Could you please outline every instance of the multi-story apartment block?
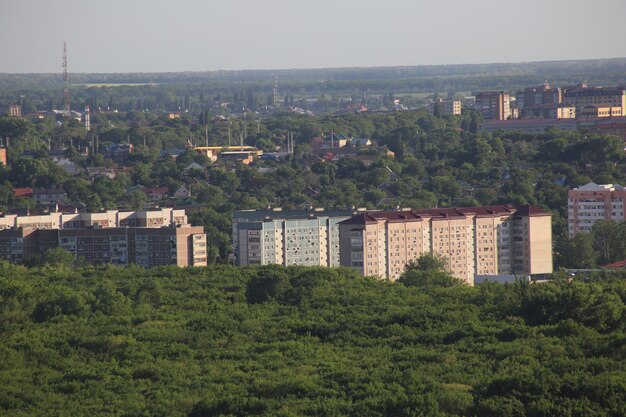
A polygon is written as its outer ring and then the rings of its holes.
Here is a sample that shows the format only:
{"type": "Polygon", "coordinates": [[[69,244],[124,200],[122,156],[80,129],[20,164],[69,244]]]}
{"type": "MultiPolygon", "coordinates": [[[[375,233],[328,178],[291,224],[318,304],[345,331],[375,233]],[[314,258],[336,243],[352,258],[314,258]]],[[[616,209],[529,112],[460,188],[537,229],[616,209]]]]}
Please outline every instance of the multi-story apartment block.
{"type": "Polygon", "coordinates": [[[564,88],[563,101],[564,106],[572,106],[581,109],[588,106],[593,106],[603,108],[611,108],[618,107],[622,110],[620,116],[626,116],[626,88],[621,86],[613,87],[588,87],[585,83],[574,87],[568,87],[564,88]]]}
{"type": "Polygon", "coordinates": [[[117,264],[127,264],[134,263],[148,267],[163,265],[194,266],[207,266],[206,236],[202,226],[192,226],[187,223],[187,217],[184,210],[164,208],[150,211],[123,212],[112,210],[102,213],[53,213],[36,216],[26,216],[8,215],[0,216],[0,258],[16,262],[22,261],[32,256],[43,253],[47,249],[60,246],[80,258],[92,264],[112,263],[117,264]]]}
{"type": "Polygon", "coordinates": [[[12,104],[8,106],[8,115],[11,117],[21,117],[22,115],[22,109],[21,105],[17,104],[12,104]]]}
{"type": "Polygon", "coordinates": [[[339,224],[340,246],[340,265],[357,268],[362,274],[394,280],[401,275],[407,263],[425,253],[443,255],[447,260],[450,273],[472,285],[476,275],[538,275],[552,273],[552,250],[551,213],[532,206],[489,206],[485,207],[435,209],[414,211],[372,212],[360,213],[339,224]]]}
{"type": "Polygon", "coordinates": [[[599,185],[594,183],[587,184],[573,189],[568,192],[568,232],[570,237],[574,237],[579,232],[590,232],[594,223],[600,220],[605,220],[622,221],[626,220],[626,187],[616,184],[599,185]]]}
{"type": "Polygon", "coordinates": [[[560,105],[538,105],[540,106],[525,107],[520,109],[520,119],[573,119],[577,117],[576,108],[574,107],[567,107],[560,105]]]}
{"type": "Polygon", "coordinates": [[[622,107],[617,106],[615,107],[607,107],[590,105],[582,108],[578,111],[579,116],[577,117],[586,118],[611,117],[621,117],[623,112],[622,107]]]}
{"type": "Polygon", "coordinates": [[[339,230],[338,223],[351,217],[356,212],[348,210],[328,210],[320,209],[283,211],[279,209],[271,210],[239,210],[234,212],[233,219],[233,242],[236,264],[242,266],[246,265],[271,264],[321,266],[339,266],[339,230]]]}
{"type": "Polygon", "coordinates": [[[506,120],[511,116],[510,99],[509,94],[502,91],[498,92],[482,92],[477,94],[475,98],[475,109],[481,113],[484,120],[506,120]]]}
{"type": "Polygon", "coordinates": [[[516,101],[517,105],[520,109],[538,106],[546,106],[546,105],[558,107],[562,104],[563,92],[561,88],[551,88],[547,81],[543,86],[527,88],[516,93],[516,101]]]}
{"type": "Polygon", "coordinates": [[[449,115],[460,115],[462,111],[462,107],[461,100],[447,100],[437,99],[435,102],[431,103],[428,109],[431,114],[436,114],[440,116],[449,115]]]}

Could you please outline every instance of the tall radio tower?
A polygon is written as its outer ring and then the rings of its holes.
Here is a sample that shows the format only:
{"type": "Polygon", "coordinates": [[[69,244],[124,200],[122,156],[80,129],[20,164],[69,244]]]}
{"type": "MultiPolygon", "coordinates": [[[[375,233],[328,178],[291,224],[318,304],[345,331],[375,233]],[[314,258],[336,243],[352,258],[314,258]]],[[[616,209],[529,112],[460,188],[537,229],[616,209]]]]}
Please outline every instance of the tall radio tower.
{"type": "Polygon", "coordinates": [[[70,104],[69,83],[67,67],[67,42],[63,40],[63,56],[62,63],[63,69],[64,91],[64,98],[65,116],[70,118],[70,104]]]}
{"type": "Polygon", "coordinates": [[[275,73],[274,77],[273,100],[273,104],[276,108],[277,103],[278,87],[278,78],[276,74],[275,73]]]}

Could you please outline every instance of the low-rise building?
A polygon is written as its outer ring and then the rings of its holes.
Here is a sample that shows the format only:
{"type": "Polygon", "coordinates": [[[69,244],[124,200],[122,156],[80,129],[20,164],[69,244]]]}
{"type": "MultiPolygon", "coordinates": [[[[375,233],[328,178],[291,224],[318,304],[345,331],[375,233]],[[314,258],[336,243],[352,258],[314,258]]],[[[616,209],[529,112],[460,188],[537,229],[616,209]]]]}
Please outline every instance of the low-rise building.
{"type": "Polygon", "coordinates": [[[38,205],[47,205],[61,203],[67,201],[67,195],[66,191],[60,188],[35,188],[33,191],[33,198],[34,202],[38,205]]]}
{"type": "Polygon", "coordinates": [[[618,117],[622,116],[622,108],[619,106],[614,107],[606,106],[601,106],[587,105],[589,106],[582,107],[579,112],[579,117],[584,118],[612,117],[618,117]]]}

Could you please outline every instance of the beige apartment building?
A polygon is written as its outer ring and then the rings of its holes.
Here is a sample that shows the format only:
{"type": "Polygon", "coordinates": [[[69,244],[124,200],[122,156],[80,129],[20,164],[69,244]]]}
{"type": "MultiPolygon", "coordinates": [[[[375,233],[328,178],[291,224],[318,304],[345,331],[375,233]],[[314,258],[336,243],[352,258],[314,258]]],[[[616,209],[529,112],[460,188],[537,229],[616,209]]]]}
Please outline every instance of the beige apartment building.
{"type": "Polygon", "coordinates": [[[513,275],[522,276],[547,274],[552,272],[552,248],[551,213],[532,206],[522,206],[516,207],[503,205],[482,207],[360,213],[339,224],[340,248],[340,265],[355,267],[365,275],[395,280],[401,275],[407,263],[425,253],[436,254],[446,257],[448,268],[452,275],[472,285],[476,275],[513,275]]]}
{"type": "Polygon", "coordinates": [[[52,247],[62,247],[81,259],[93,264],[113,263],[123,265],[134,263],[147,267],[163,265],[192,266],[207,266],[206,236],[202,226],[192,226],[187,223],[187,217],[184,210],[164,208],[154,210],[126,212],[112,210],[101,213],[53,213],[36,216],[26,216],[8,215],[0,216],[0,258],[16,262],[20,262],[32,256],[41,254],[52,247]]]}
{"type": "Polygon", "coordinates": [[[599,185],[592,182],[585,185],[573,189],[568,192],[568,233],[570,237],[574,237],[578,232],[590,232],[594,223],[600,220],[605,220],[622,221],[626,220],[626,188],[618,184],[611,184],[599,185]]]}
{"type": "Polygon", "coordinates": [[[428,109],[431,114],[434,114],[438,112],[440,116],[449,115],[460,115],[462,112],[462,105],[461,100],[444,100],[440,98],[429,105],[428,109]]]}
{"type": "Polygon", "coordinates": [[[481,113],[484,120],[508,120],[511,116],[510,97],[508,93],[501,91],[499,92],[482,92],[477,94],[475,98],[475,109],[481,113]]]}

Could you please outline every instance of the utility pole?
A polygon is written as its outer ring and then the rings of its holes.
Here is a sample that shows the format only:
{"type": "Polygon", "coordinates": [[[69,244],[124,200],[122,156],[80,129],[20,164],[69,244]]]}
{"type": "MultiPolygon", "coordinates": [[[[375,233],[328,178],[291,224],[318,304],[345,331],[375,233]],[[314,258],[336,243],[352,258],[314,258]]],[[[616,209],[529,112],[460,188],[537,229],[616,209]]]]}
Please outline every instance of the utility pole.
{"type": "Polygon", "coordinates": [[[230,148],[231,144],[231,123],[232,123],[229,119],[228,128],[228,145],[230,148]]]}

